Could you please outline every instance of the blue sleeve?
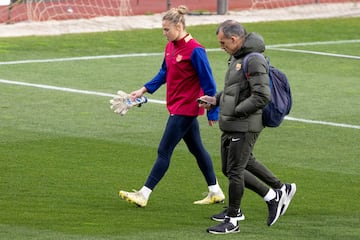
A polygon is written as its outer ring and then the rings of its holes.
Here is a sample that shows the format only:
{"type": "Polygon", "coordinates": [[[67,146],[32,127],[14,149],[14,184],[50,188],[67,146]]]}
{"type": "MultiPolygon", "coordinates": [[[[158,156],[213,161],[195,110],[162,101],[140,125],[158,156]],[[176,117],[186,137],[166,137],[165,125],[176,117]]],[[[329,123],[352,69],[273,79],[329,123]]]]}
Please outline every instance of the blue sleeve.
{"type": "Polygon", "coordinates": [[[161,67],[158,73],[154,77],[154,78],[145,84],[144,85],[145,88],[147,89],[148,93],[152,94],[166,82],[166,75],[167,69],[165,61],[165,59],[164,59],[161,67]]]}
{"type": "MultiPolygon", "coordinates": [[[[200,82],[201,87],[205,95],[211,96],[215,96],[216,92],[216,83],[213,77],[212,72],[205,49],[201,48],[195,48],[191,56],[192,65],[199,76],[200,82]]],[[[207,111],[207,116],[208,120],[210,120],[217,121],[219,117],[219,107],[215,107],[209,111],[207,111]]]]}
{"type": "Polygon", "coordinates": [[[212,72],[205,49],[198,47],[193,50],[191,57],[191,61],[193,66],[199,77],[201,87],[205,95],[212,96],[216,95],[216,84],[212,74],[212,72]]]}
{"type": "Polygon", "coordinates": [[[207,111],[207,116],[208,120],[217,121],[218,121],[219,117],[219,108],[218,106],[211,109],[212,110],[207,111]]]}

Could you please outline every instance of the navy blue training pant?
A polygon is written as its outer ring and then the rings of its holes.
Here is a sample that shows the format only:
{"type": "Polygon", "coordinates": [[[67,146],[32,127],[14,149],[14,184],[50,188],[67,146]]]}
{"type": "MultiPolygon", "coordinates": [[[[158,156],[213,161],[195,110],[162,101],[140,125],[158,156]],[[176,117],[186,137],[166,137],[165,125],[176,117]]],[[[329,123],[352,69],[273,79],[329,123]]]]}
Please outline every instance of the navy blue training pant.
{"type": "Polygon", "coordinates": [[[204,147],[201,140],[199,126],[197,117],[184,116],[178,115],[170,115],[158,148],[158,156],[145,184],[145,186],[153,190],[158,183],[162,179],[169,167],[172,154],[177,144],[183,139],[189,150],[196,159],[199,167],[207,182],[208,186],[216,184],[216,179],[211,158],[209,154],[204,147]]]}

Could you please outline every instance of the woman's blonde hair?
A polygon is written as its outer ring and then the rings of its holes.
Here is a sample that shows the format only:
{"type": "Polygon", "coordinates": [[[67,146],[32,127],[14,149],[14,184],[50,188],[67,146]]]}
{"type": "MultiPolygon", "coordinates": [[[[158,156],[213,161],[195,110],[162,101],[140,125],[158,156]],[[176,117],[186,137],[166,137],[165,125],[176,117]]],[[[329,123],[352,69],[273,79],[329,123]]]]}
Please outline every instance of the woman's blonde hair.
{"type": "Polygon", "coordinates": [[[181,5],[175,8],[172,8],[166,12],[162,19],[163,21],[165,20],[175,24],[181,23],[185,30],[185,19],[184,14],[185,16],[188,12],[188,8],[184,5],[181,5]]]}

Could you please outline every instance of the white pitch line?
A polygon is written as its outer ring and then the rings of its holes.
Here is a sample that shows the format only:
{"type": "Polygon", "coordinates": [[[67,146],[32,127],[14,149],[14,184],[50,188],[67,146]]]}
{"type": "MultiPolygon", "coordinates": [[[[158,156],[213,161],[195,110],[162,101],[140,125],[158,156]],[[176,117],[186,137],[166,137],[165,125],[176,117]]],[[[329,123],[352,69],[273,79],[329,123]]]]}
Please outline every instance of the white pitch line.
{"type": "MultiPolygon", "coordinates": [[[[112,97],[116,96],[113,94],[111,94],[93,91],[75,89],[71,88],[60,87],[48,85],[40,84],[36,84],[23,82],[0,79],[0,83],[15,85],[25,86],[45,89],[52,90],[82,94],[112,97]]],[[[320,121],[310,120],[298,118],[295,118],[287,116],[285,119],[287,120],[301,122],[315,124],[319,124],[331,126],[341,127],[345,128],[360,129],[360,126],[339,123],[320,121]]],[[[166,104],[166,101],[150,99],[147,101],[159,104],[166,104]]]]}
{"type": "Polygon", "coordinates": [[[347,128],[360,129],[360,126],[356,125],[345,124],[339,123],[329,122],[313,120],[302,119],[300,118],[295,118],[287,116],[284,118],[291,121],[303,122],[305,123],[318,124],[325,125],[339,127],[347,128]]]}
{"type": "Polygon", "coordinates": [[[18,64],[37,63],[45,63],[58,62],[73,61],[90,60],[103,59],[116,58],[137,57],[159,56],[163,55],[163,53],[136,53],[134,54],[128,54],[110,55],[90,56],[78,57],[64,58],[48,59],[28,60],[11,61],[5,62],[0,62],[0,65],[14,65],[18,64]]]}
{"type": "MultiPolygon", "coordinates": [[[[8,80],[0,79],[0,83],[10,84],[15,85],[25,86],[39,88],[52,90],[68,92],[83,94],[91,95],[104,96],[109,97],[113,97],[117,95],[105,93],[93,91],[84,90],[80,90],[71,88],[60,87],[48,85],[40,84],[29,83],[16,81],[12,81],[8,80]]],[[[161,100],[148,99],[148,102],[150,102],[162,104],[166,104],[166,102],[161,100]]]]}
{"type": "Polygon", "coordinates": [[[310,42],[299,43],[281,44],[268,45],[267,47],[275,48],[280,47],[289,47],[302,46],[306,46],[323,45],[341,44],[354,43],[360,43],[360,39],[356,39],[352,40],[346,40],[328,41],[310,42]]]}
{"type": "Polygon", "coordinates": [[[289,52],[305,53],[309,54],[320,55],[336,57],[346,58],[355,59],[359,59],[360,61],[360,56],[347,55],[341,54],[337,54],[321,52],[305,50],[290,49],[286,48],[281,48],[275,47],[277,48],[268,48],[269,50],[273,50],[289,52]]]}
{"type": "MultiPolygon", "coordinates": [[[[90,60],[103,59],[116,58],[137,57],[160,56],[164,53],[132,53],[134,54],[128,53],[130,54],[109,55],[93,56],[74,57],[68,58],[46,59],[22,60],[14,61],[0,62],[0,65],[14,65],[18,64],[39,63],[45,63],[58,62],[73,61],[90,60]]],[[[270,50],[281,50],[281,47],[307,46],[317,45],[334,44],[359,43],[360,39],[356,39],[354,40],[344,40],[334,41],[312,42],[299,43],[285,44],[279,44],[265,46],[270,50]]],[[[327,53],[320,54],[322,55],[351,58],[359,59],[359,56],[343,55],[339,55],[327,53]]],[[[219,48],[214,49],[207,49],[208,52],[217,52],[223,50],[219,48]]],[[[284,51],[291,51],[295,52],[300,50],[289,49],[287,50],[284,49],[284,51]]],[[[307,51],[306,53],[312,53],[314,54],[318,52],[307,51]]]]}

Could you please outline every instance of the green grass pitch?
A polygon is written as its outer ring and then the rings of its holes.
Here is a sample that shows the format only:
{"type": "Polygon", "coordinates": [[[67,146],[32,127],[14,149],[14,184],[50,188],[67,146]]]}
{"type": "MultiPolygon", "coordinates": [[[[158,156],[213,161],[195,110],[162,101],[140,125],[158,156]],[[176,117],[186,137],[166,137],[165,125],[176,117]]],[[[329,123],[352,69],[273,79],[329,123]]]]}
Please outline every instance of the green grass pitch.
{"type": "MultiPolygon", "coordinates": [[[[241,233],[227,236],[210,236],[205,230],[216,223],[210,220],[211,215],[220,211],[224,205],[200,206],[192,205],[193,201],[200,199],[207,190],[206,184],[186,146],[182,143],[175,149],[169,171],[154,191],[146,208],[142,209],[129,204],[118,197],[118,191],[137,189],[143,185],[155,159],[157,148],[167,117],[167,111],[164,105],[149,102],[142,107],[133,109],[124,117],[116,116],[109,108],[109,95],[80,94],[84,90],[112,95],[119,89],[132,92],[154,76],[160,67],[165,40],[160,29],[36,37],[2,38],[0,44],[0,239],[37,239],[88,239],[92,240],[139,239],[287,239],[359,239],[360,233],[360,147],[360,76],[359,67],[360,43],[359,18],[340,18],[336,19],[252,23],[245,24],[247,29],[262,34],[268,47],[266,55],[270,56],[272,64],[287,73],[293,91],[294,105],[290,115],[295,121],[286,120],[280,128],[264,130],[255,148],[255,153],[281,180],[297,183],[298,190],[286,214],[272,228],[266,225],[267,207],[263,200],[247,189],[241,206],[247,220],[240,222],[241,233]],[[82,90],[79,92],[60,91],[38,86],[54,86],[60,88],[82,90]],[[123,56],[123,54],[154,53],[150,56],[123,56]],[[8,84],[17,82],[34,85],[8,84]],[[105,56],[96,59],[90,56],[105,56]]],[[[216,25],[188,26],[188,31],[206,47],[218,88],[222,88],[228,57],[219,47],[215,34],[216,25]]],[[[203,142],[212,156],[218,179],[223,189],[227,190],[227,181],[221,172],[219,148],[220,131],[217,126],[209,128],[205,117],[199,117],[203,142]]],[[[149,98],[164,101],[165,91],[165,86],[149,98]]]]}

